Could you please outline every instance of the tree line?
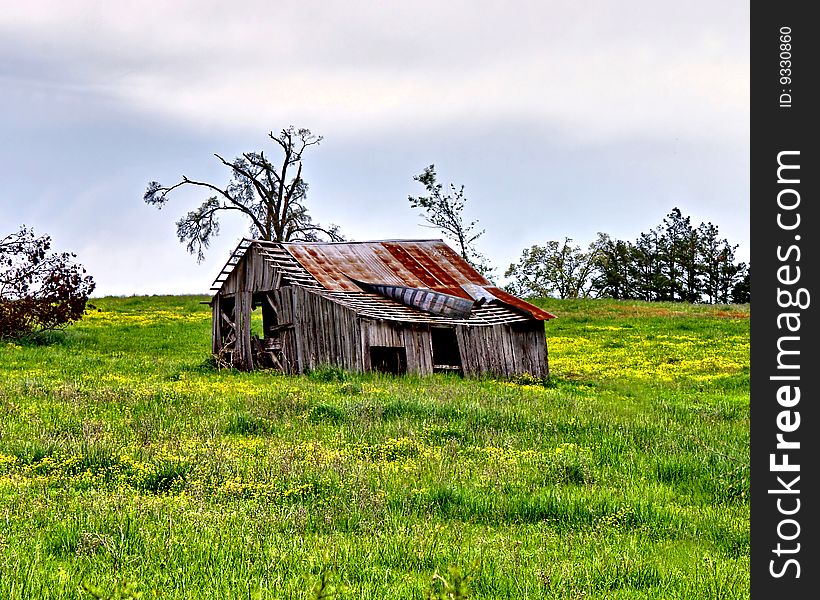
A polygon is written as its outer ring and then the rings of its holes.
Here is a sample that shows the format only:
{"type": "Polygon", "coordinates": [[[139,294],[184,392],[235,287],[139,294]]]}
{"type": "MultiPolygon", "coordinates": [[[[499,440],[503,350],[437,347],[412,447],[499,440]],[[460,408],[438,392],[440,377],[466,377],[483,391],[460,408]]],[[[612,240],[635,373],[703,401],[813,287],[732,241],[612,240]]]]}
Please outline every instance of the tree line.
{"type": "Polygon", "coordinates": [[[717,226],[710,222],[694,226],[690,217],[684,215],[677,206],[655,228],[640,234],[634,242],[616,239],[602,232],[585,250],[567,238],[560,242],[552,241],[526,249],[517,263],[511,264],[504,275],[511,279],[507,286],[512,293],[527,296],[555,296],[560,298],[601,297],[655,301],[721,303],[750,303],[750,265],[737,260],[736,251],[738,246],[721,237],[717,226]]]}

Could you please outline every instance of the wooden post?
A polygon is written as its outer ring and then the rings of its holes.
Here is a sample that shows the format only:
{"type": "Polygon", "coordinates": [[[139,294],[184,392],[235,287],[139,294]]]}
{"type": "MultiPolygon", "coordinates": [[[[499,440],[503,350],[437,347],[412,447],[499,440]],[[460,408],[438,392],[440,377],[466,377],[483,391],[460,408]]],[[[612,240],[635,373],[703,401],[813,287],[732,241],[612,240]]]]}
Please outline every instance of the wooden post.
{"type": "Polygon", "coordinates": [[[216,294],[211,302],[212,308],[212,353],[216,356],[221,352],[222,346],[222,331],[221,322],[222,318],[220,306],[220,295],[216,294]]]}
{"type": "Polygon", "coordinates": [[[302,296],[301,291],[295,286],[290,287],[292,302],[291,311],[291,315],[294,325],[294,337],[296,349],[296,363],[295,373],[302,373],[305,369],[305,359],[303,351],[303,343],[302,336],[304,333],[304,321],[301,314],[302,307],[300,301],[302,296]]]}

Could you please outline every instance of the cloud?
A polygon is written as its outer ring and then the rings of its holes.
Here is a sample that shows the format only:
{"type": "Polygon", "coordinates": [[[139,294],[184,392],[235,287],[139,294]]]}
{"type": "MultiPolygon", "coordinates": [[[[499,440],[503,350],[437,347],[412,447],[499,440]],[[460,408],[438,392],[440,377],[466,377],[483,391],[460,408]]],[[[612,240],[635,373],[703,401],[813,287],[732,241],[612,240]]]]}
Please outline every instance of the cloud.
{"type": "Polygon", "coordinates": [[[652,2],[589,2],[576,4],[535,2],[471,2],[386,4],[372,2],[279,4],[250,0],[239,5],[193,2],[147,2],[128,5],[94,2],[14,5],[0,20],[5,55],[22,57],[2,75],[24,85],[35,85],[39,76],[58,93],[95,95],[144,113],[196,125],[256,130],[260,123],[298,122],[351,135],[364,129],[378,131],[397,127],[434,129],[458,119],[484,120],[526,118],[539,123],[558,125],[579,138],[626,137],[641,132],[698,139],[718,135],[747,136],[749,70],[747,44],[748,9],[741,3],[696,3],[683,8],[652,2]]]}

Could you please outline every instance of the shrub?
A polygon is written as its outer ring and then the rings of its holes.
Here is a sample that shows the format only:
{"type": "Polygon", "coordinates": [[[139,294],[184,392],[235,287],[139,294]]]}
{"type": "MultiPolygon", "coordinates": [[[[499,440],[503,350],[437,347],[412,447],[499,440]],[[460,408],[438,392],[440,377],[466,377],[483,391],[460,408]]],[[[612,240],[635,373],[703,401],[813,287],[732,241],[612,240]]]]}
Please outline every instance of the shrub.
{"type": "Polygon", "coordinates": [[[19,231],[0,238],[0,339],[12,339],[59,329],[81,318],[86,308],[89,294],[94,290],[95,283],[82,266],[73,262],[75,254],[64,252],[60,253],[50,252],[51,240],[49,236],[36,237],[31,229],[22,227],[19,231]]]}

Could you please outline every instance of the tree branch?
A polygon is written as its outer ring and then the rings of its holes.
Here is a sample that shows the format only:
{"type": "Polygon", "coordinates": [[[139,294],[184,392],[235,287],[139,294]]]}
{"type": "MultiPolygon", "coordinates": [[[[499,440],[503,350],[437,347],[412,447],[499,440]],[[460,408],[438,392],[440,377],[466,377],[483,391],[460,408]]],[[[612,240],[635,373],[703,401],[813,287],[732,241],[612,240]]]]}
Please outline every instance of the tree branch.
{"type": "Polygon", "coordinates": [[[188,213],[177,224],[181,241],[188,241],[188,250],[202,258],[202,249],[207,247],[208,239],[218,231],[217,213],[221,210],[239,211],[250,219],[252,232],[267,240],[284,241],[289,237],[303,233],[317,238],[321,233],[333,239],[340,238],[336,226],[325,228],[312,223],[303,203],[307,190],[307,183],[302,179],[303,165],[301,161],[306,149],[320,143],[322,138],[303,128],[298,129],[291,125],[276,135],[271,130],[269,137],[282,151],[282,162],[276,165],[267,159],[264,152],[246,152],[231,162],[218,154],[214,154],[221,164],[231,170],[231,180],[225,189],[208,182],[190,179],[184,176],[181,181],[168,188],[155,181],[149,183],[143,198],[146,203],[162,207],[174,190],[186,185],[201,187],[211,191],[216,197],[207,200],[197,209],[188,213]],[[289,169],[296,164],[296,175],[289,180],[289,169]]]}
{"type": "Polygon", "coordinates": [[[239,210],[248,216],[261,231],[263,230],[259,221],[252,211],[236,200],[225,191],[212,184],[189,179],[183,175],[183,181],[168,190],[187,184],[206,188],[215,191],[230,202],[236,210],[239,210]]]}

